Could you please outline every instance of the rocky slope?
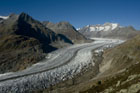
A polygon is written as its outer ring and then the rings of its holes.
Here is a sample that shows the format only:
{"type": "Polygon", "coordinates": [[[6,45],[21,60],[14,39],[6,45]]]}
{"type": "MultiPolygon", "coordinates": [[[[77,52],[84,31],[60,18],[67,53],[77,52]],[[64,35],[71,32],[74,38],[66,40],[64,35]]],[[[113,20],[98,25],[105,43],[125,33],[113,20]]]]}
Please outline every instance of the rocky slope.
{"type": "Polygon", "coordinates": [[[139,49],[140,45],[140,35],[137,36],[133,38],[134,39],[129,40],[123,44],[112,49],[110,49],[106,51],[105,52],[103,58],[104,56],[104,60],[101,65],[101,66],[101,72],[104,71],[107,71],[108,68],[109,72],[110,73],[111,73],[110,71],[115,72],[121,69],[123,69],[132,65],[140,61],[140,57],[139,59],[140,53],[139,49]],[[105,70],[104,69],[104,68],[105,65],[103,64],[106,64],[108,63],[112,65],[110,66],[105,70]],[[102,65],[104,65],[103,67],[102,65]],[[117,69],[116,67],[117,65],[117,69]],[[114,68],[115,66],[115,70],[114,68]]]}
{"type": "Polygon", "coordinates": [[[72,44],[72,43],[69,39],[62,35],[59,35],[47,28],[38,21],[33,19],[33,18],[28,15],[24,13],[22,13],[19,15],[11,14],[8,19],[4,20],[0,23],[0,73],[2,73],[12,71],[16,71],[24,69],[41,60],[46,55],[43,53],[47,53],[52,51],[58,48],[58,47],[62,47],[65,45],[72,44]]]}
{"type": "Polygon", "coordinates": [[[64,35],[68,38],[74,43],[80,43],[86,42],[90,41],[86,39],[88,38],[86,38],[73,27],[70,23],[66,22],[60,22],[55,24],[48,21],[43,22],[44,25],[49,28],[55,32],[59,34],[63,34],[64,35]]]}
{"type": "Polygon", "coordinates": [[[110,49],[106,51],[105,52],[103,56],[104,57],[103,61],[100,66],[100,73],[97,79],[92,83],[92,87],[86,90],[80,93],[92,93],[96,92],[111,93],[139,93],[140,91],[140,86],[139,82],[140,74],[140,70],[139,68],[140,64],[139,60],[140,62],[140,35],[137,36],[133,38],[134,39],[129,40],[123,44],[114,48],[110,49]]]}
{"type": "Polygon", "coordinates": [[[79,28],[78,31],[87,37],[90,38],[98,37],[99,38],[118,38],[125,39],[129,39],[137,35],[138,33],[139,35],[139,32],[135,30],[132,26],[124,27],[123,27],[116,23],[106,23],[102,25],[89,25],[82,28],[79,28]]]}

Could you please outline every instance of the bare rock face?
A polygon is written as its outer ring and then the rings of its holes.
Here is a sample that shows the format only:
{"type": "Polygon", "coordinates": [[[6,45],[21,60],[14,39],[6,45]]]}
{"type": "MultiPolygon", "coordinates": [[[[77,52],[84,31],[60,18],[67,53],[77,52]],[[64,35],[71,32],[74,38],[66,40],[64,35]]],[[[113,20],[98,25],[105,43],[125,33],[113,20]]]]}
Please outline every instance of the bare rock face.
{"type": "Polygon", "coordinates": [[[84,35],[89,38],[96,38],[94,37],[99,38],[115,38],[124,39],[128,39],[132,38],[138,34],[140,33],[140,32],[135,30],[132,26],[124,27],[123,27],[116,23],[106,23],[102,25],[88,25],[82,28],[79,28],[78,31],[84,35]]]}
{"type": "Polygon", "coordinates": [[[49,28],[55,32],[59,34],[63,34],[64,35],[68,38],[74,43],[79,43],[88,42],[90,41],[86,39],[88,38],[86,38],[73,27],[70,23],[66,22],[60,22],[55,24],[48,21],[43,22],[44,25],[49,28]]]}

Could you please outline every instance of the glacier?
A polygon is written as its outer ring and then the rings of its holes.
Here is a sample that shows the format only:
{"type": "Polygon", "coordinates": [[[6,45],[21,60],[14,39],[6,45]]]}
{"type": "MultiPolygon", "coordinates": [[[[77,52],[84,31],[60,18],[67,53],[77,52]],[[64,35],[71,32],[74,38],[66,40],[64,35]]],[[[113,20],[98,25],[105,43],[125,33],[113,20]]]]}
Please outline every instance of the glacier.
{"type": "Polygon", "coordinates": [[[3,93],[9,93],[7,92],[16,93],[26,93],[27,91],[31,91],[39,89],[45,89],[60,82],[68,79],[72,79],[73,77],[81,72],[81,70],[88,70],[89,65],[95,66],[95,63],[93,63],[92,54],[93,56],[92,50],[96,51],[102,49],[102,50],[108,46],[115,46],[123,42],[124,41],[119,40],[101,39],[103,40],[98,40],[92,43],[89,43],[79,44],[64,48],[60,49],[48,54],[48,55],[45,60],[41,61],[38,63],[22,71],[16,72],[6,73],[2,75],[1,73],[0,78],[0,92],[3,93]]]}

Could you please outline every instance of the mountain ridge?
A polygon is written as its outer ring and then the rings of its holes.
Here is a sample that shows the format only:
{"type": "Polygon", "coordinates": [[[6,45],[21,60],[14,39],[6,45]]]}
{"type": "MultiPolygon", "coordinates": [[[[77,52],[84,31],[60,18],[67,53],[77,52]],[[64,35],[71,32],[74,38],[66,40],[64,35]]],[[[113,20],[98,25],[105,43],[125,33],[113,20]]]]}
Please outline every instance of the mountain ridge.
{"type": "Polygon", "coordinates": [[[116,38],[125,39],[129,39],[135,36],[140,33],[140,32],[139,32],[131,26],[125,27],[121,26],[117,23],[106,23],[102,25],[97,24],[99,25],[88,25],[84,27],[79,29],[78,31],[84,35],[85,36],[89,38],[94,38],[94,37],[98,38],[96,37],[101,38],[116,38]]]}
{"type": "Polygon", "coordinates": [[[88,42],[91,40],[89,40],[75,29],[74,25],[73,27],[69,22],[62,21],[57,23],[53,23],[48,21],[44,22],[46,21],[42,22],[44,25],[52,30],[56,33],[58,34],[62,34],[66,36],[68,38],[74,43],[81,43],[88,42]]]}
{"type": "MultiPolygon", "coordinates": [[[[117,23],[104,23],[103,25],[99,24],[93,25],[88,25],[84,27],[83,28],[89,28],[88,32],[89,31],[108,31],[116,29],[118,27],[119,27],[121,26],[117,23]]],[[[82,28],[79,28],[79,30],[82,29],[82,28]]]]}

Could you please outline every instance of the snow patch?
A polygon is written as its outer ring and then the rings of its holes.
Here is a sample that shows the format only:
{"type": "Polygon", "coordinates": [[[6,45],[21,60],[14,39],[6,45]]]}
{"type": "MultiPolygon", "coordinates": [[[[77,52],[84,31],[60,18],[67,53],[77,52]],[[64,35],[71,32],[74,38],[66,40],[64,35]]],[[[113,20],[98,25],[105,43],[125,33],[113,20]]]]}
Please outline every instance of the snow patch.
{"type": "Polygon", "coordinates": [[[104,27],[100,26],[99,28],[98,26],[98,31],[100,31],[104,30],[104,27]]]}
{"type": "Polygon", "coordinates": [[[90,31],[96,31],[96,28],[94,27],[90,27],[90,31]]]}
{"type": "Polygon", "coordinates": [[[105,26],[104,32],[105,31],[110,31],[108,30],[112,27],[108,26],[105,26]]]}
{"type": "Polygon", "coordinates": [[[8,19],[10,17],[8,16],[0,16],[0,18],[4,19],[8,19]]]}
{"type": "Polygon", "coordinates": [[[118,24],[112,24],[112,30],[116,29],[118,26],[118,24]]]}
{"type": "Polygon", "coordinates": [[[82,28],[78,28],[75,30],[80,30],[82,28]]]}
{"type": "Polygon", "coordinates": [[[90,25],[85,26],[88,27],[90,27],[90,25]]]}

